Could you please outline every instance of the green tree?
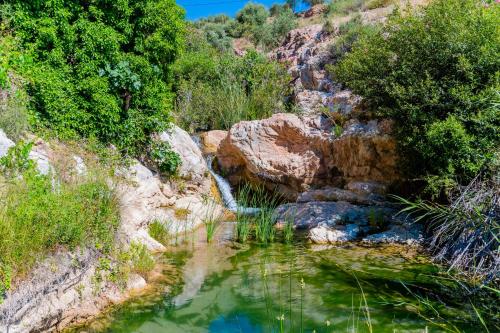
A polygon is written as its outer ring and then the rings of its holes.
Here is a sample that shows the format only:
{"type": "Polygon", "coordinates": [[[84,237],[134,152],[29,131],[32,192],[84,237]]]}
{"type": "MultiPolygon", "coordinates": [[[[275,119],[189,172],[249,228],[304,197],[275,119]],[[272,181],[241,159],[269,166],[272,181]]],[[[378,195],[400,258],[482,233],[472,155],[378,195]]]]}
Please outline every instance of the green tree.
{"type": "Polygon", "coordinates": [[[381,32],[364,36],[333,70],[334,77],[364,97],[367,102],[383,116],[392,117],[396,122],[396,129],[399,143],[409,175],[417,177],[437,175],[467,183],[483,165],[492,159],[494,152],[499,146],[500,110],[498,102],[500,79],[500,5],[485,6],[480,0],[436,0],[420,12],[398,13],[392,16],[381,32]]]}
{"type": "Polygon", "coordinates": [[[171,0],[146,0],[142,1],[122,0],[111,2],[107,0],[80,0],[38,1],[9,0],[1,2],[1,18],[18,42],[20,50],[33,58],[34,62],[28,66],[19,66],[14,69],[27,79],[27,90],[31,97],[30,108],[35,117],[36,125],[54,129],[58,135],[65,137],[85,136],[96,137],[104,142],[114,143],[124,151],[132,153],[149,140],[150,134],[165,127],[169,119],[169,112],[172,108],[173,96],[169,87],[170,65],[180,53],[184,44],[184,11],[171,0]]]}

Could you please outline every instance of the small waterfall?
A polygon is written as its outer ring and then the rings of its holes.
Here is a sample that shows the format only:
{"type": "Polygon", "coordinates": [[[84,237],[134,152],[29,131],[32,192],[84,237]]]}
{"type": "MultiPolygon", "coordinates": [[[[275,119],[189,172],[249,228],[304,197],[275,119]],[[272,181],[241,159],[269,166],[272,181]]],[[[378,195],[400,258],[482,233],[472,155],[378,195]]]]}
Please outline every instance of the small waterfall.
{"type": "Polygon", "coordinates": [[[253,215],[257,214],[260,210],[259,208],[247,207],[242,207],[238,205],[232,193],[230,184],[226,179],[219,175],[212,169],[213,156],[209,154],[206,158],[207,166],[210,172],[214,178],[217,184],[217,186],[220,192],[225,205],[226,205],[227,209],[233,212],[237,212],[241,214],[248,215],[253,215]]]}
{"type": "MultiPolygon", "coordinates": [[[[214,157],[213,155],[206,155],[205,158],[208,169],[211,174],[214,178],[221,195],[226,208],[232,212],[247,215],[253,215],[257,214],[260,210],[260,208],[246,207],[242,207],[237,204],[237,202],[232,193],[230,184],[226,179],[216,173],[212,168],[212,164],[214,157]]],[[[201,144],[199,136],[192,136],[193,141],[197,144],[201,151],[201,144]]]]}

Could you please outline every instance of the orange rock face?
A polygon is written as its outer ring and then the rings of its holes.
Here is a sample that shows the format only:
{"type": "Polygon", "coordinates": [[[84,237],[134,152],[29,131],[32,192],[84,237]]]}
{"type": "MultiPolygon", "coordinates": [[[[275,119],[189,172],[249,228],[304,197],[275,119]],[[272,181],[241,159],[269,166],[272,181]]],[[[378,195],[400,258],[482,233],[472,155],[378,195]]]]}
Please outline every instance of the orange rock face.
{"type": "Polygon", "coordinates": [[[387,133],[382,131],[380,123],[375,120],[362,124],[354,120],[344,126],[344,131],[338,138],[332,131],[332,125],[328,119],[318,116],[301,118],[293,114],[275,114],[271,118],[254,121],[244,121],[234,125],[220,145],[217,154],[219,165],[232,184],[245,180],[255,184],[264,184],[269,190],[276,190],[290,199],[296,199],[299,193],[315,188],[330,185],[342,188],[350,181],[375,181],[387,184],[399,178],[396,168],[397,157],[395,151],[395,140],[387,133]]]}

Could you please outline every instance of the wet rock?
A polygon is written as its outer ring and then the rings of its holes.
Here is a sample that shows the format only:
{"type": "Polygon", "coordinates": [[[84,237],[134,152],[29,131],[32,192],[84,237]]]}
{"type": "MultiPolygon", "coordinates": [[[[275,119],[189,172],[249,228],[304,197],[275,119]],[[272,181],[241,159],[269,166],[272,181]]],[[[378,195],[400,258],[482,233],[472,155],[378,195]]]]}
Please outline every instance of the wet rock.
{"type": "Polygon", "coordinates": [[[373,182],[351,181],[346,185],[346,189],[360,195],[365,195],[376,194],[383,195],[385,194],[387,190],[387,186],[378,182],[373,182]]]}
{"type": "Polygon", "coordinates": [[[307,191],[300,194],[297,199],[297,202],[324,201],[345,201],[350,203],[366,205],[381,205],[385,204],[382,196],[376,194],[369,191],[361,194],[352,191],[341,189],[334,187],[326,187],[324,188],[307,191]]]}
{"type": "Polygon", "coordinates": [[[334,202],[319,202],[291,203],[281,205],[276,209],[275,214],[276,221],[283,224],[292,220],[297,229],[311,229],[320,225],[332,227],[337,225],[356,224],[360,226],[368,226],[374,217],[382,221],[390,221],[395,211],[387,207],[367,207],[354,205],[344,201],[334,202]]]}

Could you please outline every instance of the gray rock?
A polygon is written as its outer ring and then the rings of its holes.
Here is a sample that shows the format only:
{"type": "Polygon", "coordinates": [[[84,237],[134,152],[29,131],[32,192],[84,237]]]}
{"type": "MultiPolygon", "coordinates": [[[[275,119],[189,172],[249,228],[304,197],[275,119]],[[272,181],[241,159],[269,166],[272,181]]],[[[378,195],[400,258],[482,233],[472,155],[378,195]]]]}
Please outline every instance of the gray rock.
{"type": "Polygon", "coordinates": [[[297,229],[311,229],[319,225],[334,226],[340,224],[355,224],[361,226],[368,226],[371,216],[375,216],[382,220],[387,221],[392,220],[392,216],[395,212],[393,209],[385,207],[367,207],[357,206],[344,201],[332,202],[324,202],[315,201],[303,203],[292,203],[281,205],[275,210],[275,218],[278,223],[285,223],[292,220],[297,229]]]}
{"type": "Polygon", "coordinates": [[[408,224],[394,224],[386,231],[370,235],[364,238],[363,237],[363,242],[370,244],[390,243],[391,244],[395,243],[411,245],[417,245],[423,243],[423,234],[421,225],[406,223],[408,224]]]}
{"type": "Polygon", "coordinates": [[[366,205],[383,205],[384,203],[382,197],[375,194],[369,192],[369,191],[363,194],[359,194],[352,191],[342,189],[334,187],[324,187],[324,188],[313,190],[307,191],[300,194],[297,199],[297,202],[326,201],[345,201],[350,203],[366,205]]]}
{"type": "Polygon", "coordinates": [[[200,182],[206,180],[206,176],[208,175],[208,169],[200,149],[187,132],[177,126],[173,125],[171,130],[163,132],[159,135],[160,140],[169,143],[173,150],[181,157],[182,163],[180,166],[178,171],[180,176],[185,179],[200,182]]]}
{"type": "Polygon", "coordinates": [[[9,148],[15,145],[13,141],[8,138],[2,129],[0,129],[0,157],[1,157],[5,156],[8,152],[9,148]]]}
{"type": "Polygon", "coordinates": [[[338,243],[350,241],[357,239],[360,232],[360,227],[355,224],[347,224],[349,225],[331,227],[323,225],[314,228],[309,231],[308,238],[313,242],[317,244],[321,244],[338,243]]]}

